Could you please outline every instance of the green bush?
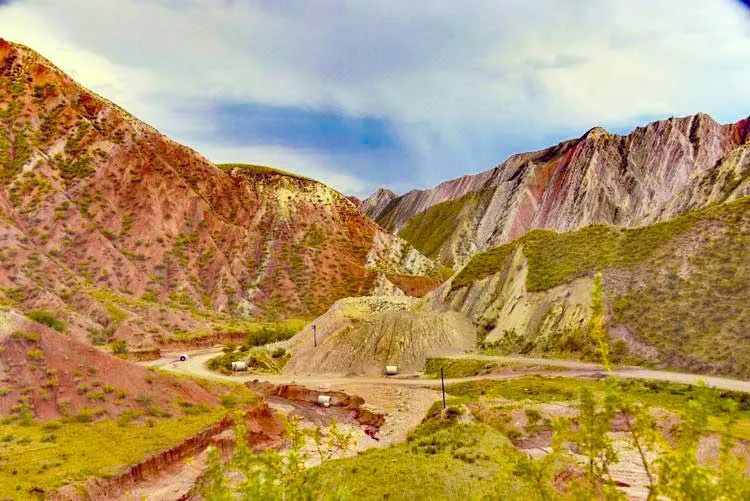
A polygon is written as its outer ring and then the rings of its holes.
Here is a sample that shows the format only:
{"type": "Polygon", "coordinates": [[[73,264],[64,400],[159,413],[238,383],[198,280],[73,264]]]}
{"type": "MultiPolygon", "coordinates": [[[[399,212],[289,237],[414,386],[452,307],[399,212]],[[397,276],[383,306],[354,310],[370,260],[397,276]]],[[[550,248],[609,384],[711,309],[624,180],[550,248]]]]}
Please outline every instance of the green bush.
{"type": "Polygon", "coordinates": [[[124,354],[128,352],[128,346],[126,341],[124,340],[116,340],[111,344],[113,353],[118,354],[124,354]]]}
{"type": "Polygon", "coordinates": [[[65,322],[57,318],[53,313],[43,310],[35,310],[28,313],[27,317],[34,321],[47,326],[59,332],[64,332],[66,328],[65,322]]]}

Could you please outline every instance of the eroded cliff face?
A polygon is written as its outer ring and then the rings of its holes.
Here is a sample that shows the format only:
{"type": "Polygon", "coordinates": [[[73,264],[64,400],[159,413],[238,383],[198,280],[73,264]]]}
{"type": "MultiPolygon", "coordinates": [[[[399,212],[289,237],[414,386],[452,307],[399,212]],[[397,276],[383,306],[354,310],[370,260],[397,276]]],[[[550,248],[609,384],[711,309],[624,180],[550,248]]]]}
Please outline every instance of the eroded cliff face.
{"type": "Polygon", "coordinates": [[[443,183],[430,190],[414,191],[394,199],[380,210],[371,209],[369,215],[384,227],[402,235],[419,249],[451,266],[464,264],[472,253],[465,248],[483,250],[516,239],[535,227],[567,231],[591,224],[602,223],[630,227],[668,219],[691,209],[740,196],[748,191],[748,119],[729,125],[720,125],[705,113],[692,116],[659,121],[637,129],[625,136],[615,135],[596,127],[578,139],[567,141],[541,151],[514,155],[497,167],[475,176],[467,176],[443,183]],[[445,212],[448,202],[457,211],[475,201],[477,194],[489,192],[491,196],[483,197],[480,210],[463,211],[455,217],[454,230],[441,235],[437,251],[433,240],[424,239],[433,220],[430,212],[445,212]],[[463,248],[457,247],[456,242],[463,242],[463,248]]]}
{"type": "Polygon", "coordinates": [[[540,292],[529,292],[526,286],[528,270],[528,261],[524,255],[523,249],[520,245],[514,252],[507,257],[495,273],[475,281],[466,287],[456,287],[451,280],[439,288],[430,297],[431,307],[443,311],[450,310],[463,313],[471,320],[483,342],[488,345],[503,344],[525,351],[542,351],[544,346],[555,343],[564,332],[583,329],[590,318],[593,283],[591,277],[581,277],[569,283],[540,292]]]}
{"type": "Polygon", "coordinates": [[[32,50],[0,39],[0,300],[26,310],[43,307],[67,319],[69,332],[85,340],[125,339],[132,345],[148,346],[179,332],[211,331],[245,317],[313,317],[341,297],[367,294],[379,272],[415,275],[435,272],[434,265],[406,243],[382,230],[356,208],[353,202],[321,183],[272,169],[250,165],[216,166],[189,148],[173,142],[113,104],[84,89],[32,50]]]}

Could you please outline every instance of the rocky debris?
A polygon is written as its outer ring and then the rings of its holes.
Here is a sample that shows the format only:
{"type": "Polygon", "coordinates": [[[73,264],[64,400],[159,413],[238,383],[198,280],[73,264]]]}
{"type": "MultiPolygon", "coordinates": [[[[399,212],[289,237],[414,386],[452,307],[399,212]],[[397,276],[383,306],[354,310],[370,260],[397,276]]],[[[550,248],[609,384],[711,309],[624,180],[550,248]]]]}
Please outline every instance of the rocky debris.
{"type": "Polygon", "coordinates": [[[365,212],[387,229],[397,233],[415,216],[443,202],[461,199],[478,192],[490,191],[492,196],[482,199],[482,207],[463,216],[476,220],[467,225],[455,224],[455,230],[446,236],[438,254],[446,265],[463,264],[471,255],[456,247],[457,242],[469,242],[475,250],[483,250],[512,240],[535,228],[548,228],[565,231],[596,223],[604,223],[630,227],[667,219],[693,208],[703,207],[713,202],[736,198],[748,193],[748,120],[721,126],[708,115],[700,113],[692,116],[657,121],[623,136],[612,134],[600,128],[594,128],[579,138],[539,151],[514,155],[497,167],[476,175],[457,178],[427,190],[415,190],[393,199],[386,205],[374,202],[383,198],[383,194],[374,194],[372,203],[362,203],[365,212]],[[471,234],[463,234],[468,226],[471,234]]]}
{"type": "Polygon", "coordinates": [[[365,400],[361,397],[338,391],[319,390],[294,384],[273,385],[269,383],[257,382],[251,382],[246,385],[254,391],[269,398],[271,402],[275,401],[273,397],[289,402],[306,404],[303,409],[299,407],[293,409],[291,413],[303,416],[314,422],[318,413],[326,417],[319,423],[328,426],[333,418],[338,418],[342,421],[356,423],[363,428],[366,434],[376,439],[379,431],[385,421],[385,415],[374,412],[364,406],[365,400]],[[331,396],[330,408],[321,408],[318,404],[318,397],[322,395],[331,396]]]}
{"type": "Polygon", "coordinates": [[[336,303],[323,315],[289,341],[287,345],[291,357],[284,370],[288,374],[316,374],[320,373],[382,375],[385,365],[397,365],[401,373],[423,369],[426,358],[462,353],[475,347],[476,335],[470,321],[462,314],[450,311],[438,312],[425,307],[423,302],[412,298],[395,296],[366,297],[342,299],[336,303]],[[312,329],[314,324],[316,329],[315,336],[312,329]]]}

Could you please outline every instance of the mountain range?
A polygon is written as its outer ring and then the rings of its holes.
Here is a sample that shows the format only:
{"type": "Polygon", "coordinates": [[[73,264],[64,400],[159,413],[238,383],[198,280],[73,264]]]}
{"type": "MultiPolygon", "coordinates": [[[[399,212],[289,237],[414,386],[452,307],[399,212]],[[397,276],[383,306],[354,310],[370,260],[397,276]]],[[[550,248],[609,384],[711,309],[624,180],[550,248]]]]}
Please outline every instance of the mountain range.
{"type": "MultiPolygon", "coordinates": [[[[337,329],[348,329],[347,353],[369,342],[374,353],[394,354],[376,339],[410,350],[409,366],[418,367],[429,348],[424,333],[443,317],[434,337],[448,353],[472,343],[507,352],[585,354],[591,344],[586,335],[596,274],[601,272],[610,334],[621,359],[712,372],[750,375],[750,353],[732,347],[746,345],[749,254],[750,119],[722,126],[706,114],[657,121],[620,136],[595,127],[582,136],[539,151],[514,155],[493,169],[399,196],[384,187],[364,200],[348,197],[314,180],[271,167],[242,163],[216,165],[187,147],[177,144],[114,104],[86,90],[33,50],[0,40],[0,305],[51,324],[85,343],[104,344],[119,340],[144,349],[220,332],[246,332],[249,324],[261,320],[322,317],[322,341],[337,329]],[[347,298],[372,295],[413,296],[421,299],[353,302],[347,298]]],[[[334,341],[325,341],[326,359],[339,368],[347,365],[334,341]]],[[[303,372],[309,368],[293,358],[289,366],[303,372]]]]}
{"type": "Polygon", "coordinates": [[[492,170],[447,181],[427,190],[414,190],[400,196],[387,189],[380,189],[360,203],[360,208],[382,226],[404,238],[426,255],[446,265],[459,268],[474,254],[520,237],[530,230],[540,228],[568,231],[593,224],[608,224],[625,227],[634,227],[670,219],[687,211],[750,194],[750,119],[743,119],[734,124],[720,125],[705,113],[654,122],[623,136],[609,133],[597,126],[582,136],[539,151],[514,155],[492,170]]]}

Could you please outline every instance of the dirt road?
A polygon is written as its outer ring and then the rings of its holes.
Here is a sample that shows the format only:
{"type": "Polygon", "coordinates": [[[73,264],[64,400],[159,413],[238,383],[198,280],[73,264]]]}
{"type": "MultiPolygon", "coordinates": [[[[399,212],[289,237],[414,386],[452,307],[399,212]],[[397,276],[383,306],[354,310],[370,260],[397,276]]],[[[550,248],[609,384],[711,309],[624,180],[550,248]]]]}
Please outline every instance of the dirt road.
{"type": "MultiPolygon", "coordinates": [[[[249,374],[225,375],[214,372],[205,367],[206,361],[222,352],[220,348],[212,348],[187,352],[190,357],[186,362],[177,362],[178,354],[168,354],[157,360],[143,363],[177,373],[191,375],[214,380],[232,381],[240,383],[257,379],[275,384],[295,383],[310,386],[338,387],[353,384],[394,385],[416,387],[440,387],[440,380],[422,378],[416,375],[408,375],[392,377],[370,377],[339,375],[269,375],[249,374]]],[[[709,387],[750,393],[750,381],[746,381],[727,378],[648,369],[637,367],[617,367],[611,373],[617,377],[691,384],[705,383],[709,387]]],[[[473,354],[466,354],[459,358],[473,358],[504,363],[527,365],[543,368],[533,373],[569,377],[577,377],[603,375],[606,371],[599,364],[568,360],[524,357],[516,356],[496,356],[473,354]],[[546,372],[545,367],[554,369],[546,372]]],[[[529,373],[520,372],[505,374],[490,374],[468,377],[445,379],[446,384],[485,380],[504,380],[520,377],[529,373]]]]}

